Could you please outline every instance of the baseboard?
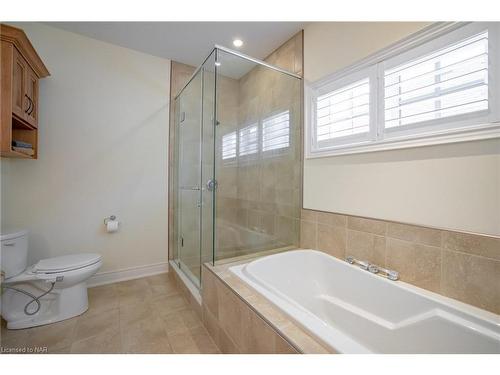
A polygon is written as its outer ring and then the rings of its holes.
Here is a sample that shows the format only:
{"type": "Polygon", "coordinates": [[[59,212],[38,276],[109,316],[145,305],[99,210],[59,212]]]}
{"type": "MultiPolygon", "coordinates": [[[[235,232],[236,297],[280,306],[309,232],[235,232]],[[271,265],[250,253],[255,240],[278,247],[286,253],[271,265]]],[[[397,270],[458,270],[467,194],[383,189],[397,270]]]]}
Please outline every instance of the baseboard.
{"type": "Polygon", "coordinates": [[[89,279],[87,283],[88,287],[93,287],[117,282],[135,279],[153,275],[160,274],[168,272],[168,261],[160,263],[149,265],[135,267],[114,271],[110,271],[98,273],[89,279]]]}

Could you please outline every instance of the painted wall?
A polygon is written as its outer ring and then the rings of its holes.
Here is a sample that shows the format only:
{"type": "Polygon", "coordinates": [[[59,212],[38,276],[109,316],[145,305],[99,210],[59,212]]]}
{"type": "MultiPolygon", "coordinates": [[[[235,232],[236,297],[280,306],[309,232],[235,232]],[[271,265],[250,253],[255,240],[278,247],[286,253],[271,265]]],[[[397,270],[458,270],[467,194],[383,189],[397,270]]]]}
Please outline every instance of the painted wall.
{"type": "Polygon", "coordinates": [[[24,23],[15,25],[23,28],[52,75],[40,82],[39,160],[2,159],[2,225],[30,229],[30,263],[42,258],[81,252],[96,252],[103,254],[104,264],[100,272],[113,271],[154,264],[166,264],[168,255],[167,234],[168,221],[167,196],[167,176],[169,79],[170,61],[35,23],[24,23]],[[103,218],[115,213],[122,224],[119,232],[109,234],[104,231],[103,218]]]}
{"type": "MultiPolygon", "coordinates": [[[[315,159],[306,159],[304,163],[304,208],[349,214],[430,226],[488,234],[500,235],[500,139],[455,144],[315,159]]],[[[427,25],[423,23],[312,23],[306,26],[304,33],[305,82],[312,82],[355,62],[380,49],[395,42],[427,25]]]]}

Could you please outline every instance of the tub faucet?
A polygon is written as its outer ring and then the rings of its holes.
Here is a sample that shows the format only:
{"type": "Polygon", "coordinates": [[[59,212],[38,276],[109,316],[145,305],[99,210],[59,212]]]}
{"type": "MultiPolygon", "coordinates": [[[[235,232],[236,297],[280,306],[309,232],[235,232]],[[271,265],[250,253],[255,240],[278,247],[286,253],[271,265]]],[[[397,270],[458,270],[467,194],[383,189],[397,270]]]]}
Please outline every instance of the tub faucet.
{"type": "Polygon", "coordinates": [[[356,259],[352,256],[347,256],[345,260],[350,264],[357,265],[361,268],[375,274],[381,273],[390,280],[395,281],[399,280],[399,275],[398,271],[386,269],[382,267],[370,263],[366,261],[361,261],[356,259]]]}
{"type": "Polygon", "coordinates": [[[346,261],[350,264],[354,265],[358,265],[361,268],[367,271],[370,265],[369,263],[365,261],[361,261],[356,259],[352,256],[348,256],[347,258],[346,256],[346,261]]]}
{"type": "Polygon", "coordinates": [[[375,274],[380,273],[381,273],[385,276],[390,280],[395,281],[399,279],[399,274],[397,271],[388,269],[372,264],[368,267],[368,271],[375,274]]]}

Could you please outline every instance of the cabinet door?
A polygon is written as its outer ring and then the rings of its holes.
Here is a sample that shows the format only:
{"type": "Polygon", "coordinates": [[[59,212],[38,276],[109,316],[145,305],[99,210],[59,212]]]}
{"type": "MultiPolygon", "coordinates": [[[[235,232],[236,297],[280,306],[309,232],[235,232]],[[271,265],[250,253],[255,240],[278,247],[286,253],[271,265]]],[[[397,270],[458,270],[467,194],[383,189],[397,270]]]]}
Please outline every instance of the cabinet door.
{"type": "Polygon", "coordinates": [[[36,128],[38,123],[38,83],[39,79],[32,69],[28,66],[27,73],[26,88],[25,92],[27,96],[30,100],[30,104],[31,106],[26,113],[26,121],[32,126],[36,128]]]}
{"type": "Polygon", "coordinates": [[[19,119],[26,120],[26,115],[29,108],[30,110],[30,105],[29,100],[25,92],[26,88],[27,77],[28,71],[29,66],[24,59],[19,53],[16,48],[13,48],[13,69],[12,92],[13,97],[12,100],[12,111],[19,119]]]}

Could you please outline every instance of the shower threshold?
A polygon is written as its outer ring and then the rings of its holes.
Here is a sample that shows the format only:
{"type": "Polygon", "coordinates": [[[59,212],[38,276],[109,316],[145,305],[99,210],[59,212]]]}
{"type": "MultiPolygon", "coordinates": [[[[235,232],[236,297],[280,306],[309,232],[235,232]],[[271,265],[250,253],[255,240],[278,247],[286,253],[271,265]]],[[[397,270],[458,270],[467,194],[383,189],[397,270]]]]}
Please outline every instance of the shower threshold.
{"type": "Polygon", "coordinates": [[[196,301],[201,305],[202,300],[200,292],[200,286],[195,284],[192,280],[192,278],[197,279],[192,273],[188,267],[180,260],[181,265],[180,269],[176,261],[170,260],[169,262],[170,266],[181,280],[187,288],[196,301]]]}

